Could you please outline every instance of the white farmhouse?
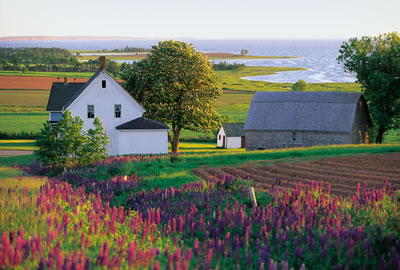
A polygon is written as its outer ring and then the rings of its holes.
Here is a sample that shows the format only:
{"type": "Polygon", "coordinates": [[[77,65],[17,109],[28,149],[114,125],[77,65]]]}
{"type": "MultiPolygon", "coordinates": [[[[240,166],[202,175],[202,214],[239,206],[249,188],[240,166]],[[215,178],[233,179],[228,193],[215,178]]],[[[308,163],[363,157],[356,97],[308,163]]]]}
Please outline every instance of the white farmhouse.
{"type": "Polygon", "coordinates": [[[68,83],[66,79],[61,83],[53,83],[47,107],[51,123],[56,124],[61,117],[64,111],[69,110],[73,117],[78,116],[82,118],[85,122],[84,127],[85,131],[93,127],[93,122],[95,117],[99,117],[107,134],[111,138],[108,147],[109,155],[139,154],[160,154],[168,153],[168,135],[169,127],[163,123],[143,117],[145,109],[105,71],[105,58],[100,56],[100,69],[85,83],[68,83]]]}
{"type": "Polygon", "coordinates": [[[244,148],[245,146],[245,142],[244,123],[223,123],[217,135],[217,147],[228,148],[244,148]]]}

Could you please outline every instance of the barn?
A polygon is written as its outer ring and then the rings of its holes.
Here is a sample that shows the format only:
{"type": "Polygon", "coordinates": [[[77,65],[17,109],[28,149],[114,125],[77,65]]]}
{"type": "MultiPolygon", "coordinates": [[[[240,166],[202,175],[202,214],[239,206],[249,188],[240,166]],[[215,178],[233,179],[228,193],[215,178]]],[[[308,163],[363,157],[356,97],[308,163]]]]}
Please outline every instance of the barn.
{"type": "Polygon", "coordinates": [[[318,145],[347,144],[358,144],[370,142],[370,133],[371,121],[366,102],[362,94],[358,93],[334,92],[297,92],[256,92],[251,102],[244,128],[246,139],[246,150],[270,149],[296,147],[306,147],[318,145]]]}
{"type": "Polygon", "coordinates": [[[244,148],[245,146],[245,142],[244,123],[223,123],[217,135],[217,147],[228,148],[244,148]]]}

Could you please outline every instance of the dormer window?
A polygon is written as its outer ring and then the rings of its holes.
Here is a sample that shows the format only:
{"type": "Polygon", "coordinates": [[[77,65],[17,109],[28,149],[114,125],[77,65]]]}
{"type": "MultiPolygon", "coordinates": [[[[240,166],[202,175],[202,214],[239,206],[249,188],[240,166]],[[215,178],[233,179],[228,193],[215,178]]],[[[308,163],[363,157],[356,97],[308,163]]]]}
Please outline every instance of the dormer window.
{"type": "Polygon", "coordinates": [[[87,105],[87,112],[88,118],[94,118],[94,105],[87,105]]]}
{"type": "Polygon", "coordinates": [[[102,80],[102,88],[106,88],[106,80],[102,80]]]}
{"type": "Polygon", "coordinates": [[[120,118],[121,116],[121,104],[117,104],[113,106],[115,107],[114,108],[115,118],[120,118]]]}

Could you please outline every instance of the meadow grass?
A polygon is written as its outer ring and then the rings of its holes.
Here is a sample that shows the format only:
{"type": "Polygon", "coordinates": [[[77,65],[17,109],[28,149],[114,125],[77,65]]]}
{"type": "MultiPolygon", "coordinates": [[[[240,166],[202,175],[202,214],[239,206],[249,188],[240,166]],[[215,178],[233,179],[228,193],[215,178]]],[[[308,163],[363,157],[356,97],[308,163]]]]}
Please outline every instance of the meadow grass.
{"type": "Polygon", "coordinates": [[[0,131],[3,132],[9,132],[9,133],[25,131],[28,132],[32,131],[35,132],[39,132],[42,127],[44,122],[49,119],[48,113],[44,112],[42,113],[0,113],[0,131]]]}
{"type": "Polygon", "coordinates": [[[7,90],[2,89],[0,92],[0,106],[43,106],[47,104],[50,94],[50,90],[17,90],[13,89],[7,90]]]}
{"type": "Polygon", "coordinates": [[[0,113],[45,113],[46,111],[46,106],[18,106],[4,105],[0,105],[0,113]]]}
{"type": "Polygon", "coordinates": [[[35,145],[35,140],[0,140],[0,150],[27,150],[32,151],[37,149],[37,147],[35,145]]]}

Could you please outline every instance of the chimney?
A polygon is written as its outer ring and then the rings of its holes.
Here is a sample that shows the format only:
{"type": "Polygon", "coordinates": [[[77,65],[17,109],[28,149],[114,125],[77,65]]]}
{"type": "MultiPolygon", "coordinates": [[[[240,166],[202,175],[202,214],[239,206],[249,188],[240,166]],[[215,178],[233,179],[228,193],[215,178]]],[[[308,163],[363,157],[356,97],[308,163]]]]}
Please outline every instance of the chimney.
{"type": "Polygon", "coordinates": [[[68,83],[68,78],[66,75],[64,78],[64,85],[67,85],[68,83]]]}
{"type": "Polygon", "coordinates": [[[106,68],[106,60],[105,56],[101,56],[99,57],[100,63],[100,68],[105,70],[106,68]]]}

